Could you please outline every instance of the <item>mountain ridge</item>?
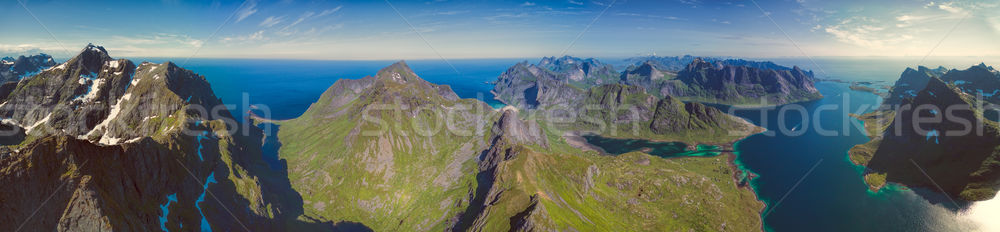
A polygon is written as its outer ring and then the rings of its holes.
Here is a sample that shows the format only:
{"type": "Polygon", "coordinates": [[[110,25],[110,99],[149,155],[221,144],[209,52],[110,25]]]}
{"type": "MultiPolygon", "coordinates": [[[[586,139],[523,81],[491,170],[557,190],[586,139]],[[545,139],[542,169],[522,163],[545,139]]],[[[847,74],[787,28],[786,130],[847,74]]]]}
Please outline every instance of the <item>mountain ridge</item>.
{"type": "Polygon", "coordinates": [[[1000,188],[1000,153],[1000,134],[997,123],[984,117],[975,96],[954,83],[962,71],[949,71],[942,73],[943,68],[933,70],[923,67],[904,71],[892,92],[891,101],[887,100],[878,110],[857,117],[863,120],[867,131],[872,140],[868,143],[857,145],[849,151],[849,158],[856,164],[867,167],[865,174],[866,181],[875,192],[889,182],[918,187],[925,187],[965,201],[978,201],[991,199],[1000,188]],[[916,124],[917,117],[934,117],[944,113],[943,121],[916,124]],[[949,75],[950,83],[940,76],[949,75]],[[919,91],[913,92],[919,86],[919,91]]]}

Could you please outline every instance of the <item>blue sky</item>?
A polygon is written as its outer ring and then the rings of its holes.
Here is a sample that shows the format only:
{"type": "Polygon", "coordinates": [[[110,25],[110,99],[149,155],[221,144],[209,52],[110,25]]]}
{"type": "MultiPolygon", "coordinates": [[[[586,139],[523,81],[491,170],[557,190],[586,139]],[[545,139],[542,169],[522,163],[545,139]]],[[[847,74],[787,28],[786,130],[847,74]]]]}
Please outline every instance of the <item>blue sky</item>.
{"type": "Polygon", "coordinates": [[[614,0],[508,1],[465,1],[443,0],[407,1],[304,1],[300,0],[256,1],[72,1],[4,0],[0,13],[0,55],[46,52],[58,57],[66,57],[90,42],[104,46],[116,57],[282,58],[295,59],[407,59],[518,58],[567,55],[595,57],[622,57],[648,54],[759,57],[799,56],[940,56],[1000,56],[1000,7],[998,1],[939,1],[905,0],[873,1],[766,0],[748,1],[669,0],[653,1],[614,0]]]}

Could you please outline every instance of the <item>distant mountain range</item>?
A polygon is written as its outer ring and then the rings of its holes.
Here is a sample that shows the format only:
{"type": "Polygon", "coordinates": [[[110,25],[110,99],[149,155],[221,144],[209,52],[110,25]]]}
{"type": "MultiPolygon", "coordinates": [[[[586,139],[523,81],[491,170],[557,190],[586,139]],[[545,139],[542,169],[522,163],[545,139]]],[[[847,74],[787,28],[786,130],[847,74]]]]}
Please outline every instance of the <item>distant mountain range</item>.
{"type": "Polygon", "coordinates": [[[0,83],[3,83],[11,81],[18,81],[21,77],[31,76],[46,68],[53,66],[56,64],[52,57],[46,54],[37,54],[39,55],[25,56],[20,56],[16,58],[8,57],[4,57],[0,58],[0,83]]]}
{"type": "Polygon", "coordinates": [[[873,189],[877,189],[889,182],[941,191],[956,198],[969,201],[987,200],[992,198],[1000,188],[1000,126],[994,121],[985,118],[982,111],[991,109],[983,107],[998,102],[991,92],[1000,91],[1000,74],[991,67],[981,64],[963,70],[931,69],[924,67],[905,70],[890,92],[880,109],[857,117],[865,121],[866,128],[872,140],[865,144],[858,145],[850,150],[850,159],[856,163],[867,167],[866,179],[873,189]],[[942,118],[941,122],[928,122],[928,118],[942,118]]]}
{"type": "Polygon", "coordinates": [[[525,62],[519,63],[505,71],[495,84],[493,92],[498,100],[506,104],[524,108],[536,107],[540,103],[551,104],[575,97],[568,93],[578,89],[585,89],[604,84],[620,83],[645,88],[648,93],[660,97],[670,96],[685,101],[739,105],[774,105],[819,99],[823,97],[814,87],[815,79],[812,72],[802,70],[797,67],[788,68],[769,62],[759,62],[740,60],[728,60],[710,61],[699,58],[681,57],[669,58],[653,57],[630,67],[618,75],[618,79],[608,77],[614,70],[594,59],[583,59],[567,56],[558,59],[546,58],[536,65],[525,62]],[[607,67],[601,69],[601,75],[582,75],[582,69],[563,68],[551,64],[575,64],[582,67],[607,67]],[[689,59],[691,60],[682,69],[674,69],[672,65],[689,59]],[[672,62],[665,65],[664,60],[672,62]]]}
{"type": "MultiPolygon", "coordinates": [[[[648,63],[658,70],[676,72],[683,70],[696,59],[707,61],[713,63],[719,63],[731,66],[743,66],[761,69],[788,70],[792,70],[792,68],[776,64],[770,61],[755,61],[742,59],[707,57],[702,57],[687,55],[682,56],[643,56],[633,57],[625,59],[626,62],[632,63],[632,66],[640,66],[643,64],[648,63]]],[[[811,77],[812,75],[811,71],[807,72],[811,77]]]]}

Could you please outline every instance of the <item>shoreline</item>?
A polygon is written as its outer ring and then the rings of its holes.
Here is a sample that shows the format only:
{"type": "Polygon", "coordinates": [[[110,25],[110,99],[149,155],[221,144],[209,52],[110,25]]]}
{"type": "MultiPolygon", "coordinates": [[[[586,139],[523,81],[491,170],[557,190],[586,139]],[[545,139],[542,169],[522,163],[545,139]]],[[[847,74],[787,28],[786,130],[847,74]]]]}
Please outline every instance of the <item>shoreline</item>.
{"type": "MultiPolygon", "coordinates": [[[[754,197],[754,201],[759,202],[761,207],[757,211],[760,231],[765,231],[763,214],[768,207],[767,202],[763,201],[753,187],[752,181],[759,176],[750,170],[745,170],[735,163],[739,153],[735,149],[735,145],[750,137],[767,131],[767,129],[756,125],[742,117],[732,116],[737,118],[747,126],[749,132],[745,135],[724,143],[712,142],[705,143],[695,142],[688,144],[688,148],[695,147],[698,145],[710,145],[720,147],[719,155],[713,156],[682,156],[665,158],[649,154],[644,151],[639,151],[658,158],[665,159],[704,158],[715,158],[725,155],[727,160],[727,165],[733,172],[732,176],[734,188],[750,191],[754,197]],[[746,178],[745,185],[743,176],[745,172],[746,178]]],[[[575,131],[568,131],[563,133],[562,138],[571,146],[586,151],[595,151],[603,155],[607,154],[603,149],[595,145],[588,143],[582,136],[585,132],[575,131]]],[[[657,142],[679,142],[687,144],[689,142],[678,141],[652,140],[648,139],[640,138],[648,141],[657,142]]],[[[618,138],[620,139],[634,139],[636,138],[618,138]]],[[[610,138],[617,138],[619,137],[607,137],[610,138]]]]}

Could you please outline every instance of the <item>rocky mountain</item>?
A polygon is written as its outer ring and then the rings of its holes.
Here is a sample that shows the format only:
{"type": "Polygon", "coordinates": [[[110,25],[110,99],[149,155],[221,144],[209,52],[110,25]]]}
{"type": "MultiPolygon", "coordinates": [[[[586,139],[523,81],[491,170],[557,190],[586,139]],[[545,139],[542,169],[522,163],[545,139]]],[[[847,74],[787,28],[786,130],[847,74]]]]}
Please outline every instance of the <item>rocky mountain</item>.
{"type": "Polygon", "coordinates": [[[666,86],[674,85],[676,81],[677,73],[663,70],[658,68],[658,65],[651,61],[642,63],[637,66],[630,66],[622,74],[620,79],[623,84],[641,87],[647,90],[647,92],[660,96],[667,96],[660,90],[666,86]]]}
{"type": "Polygon", "coordinates": [[[670,141],[681,141],[693,143],[726,144],[740,138],[751,134],[760,129],[739,118],[727,114],[715,108],[694,102],[683,102],[676,98],[668,96],[661,98],[648,94],[641,87],[618,84],[611,84],[590,88],[583,99],[565,108],[557,106],[545,108],[548,112],[575,112],[579,119],[571,123],[548,122],[552,127],[564,130],[592,133],[615,137],[634,137],[670,141]]]}
{"type": "Polygon", "coordinates": [[[544,57],[537,65],[555,73],[558,79],[563,79],[567,80],[572,84],[576,86],[585,88],[590,86],[617,82],[618,72],[614,70],[613,66],[609,64],[605,64],[593,58],[584,59],[568,56],[564,56],[559,58],[553,57],[544,57]]]}
{"type": "Polygon", "coordinates": [[[579,87],[570,84],[569,80],[549,70],[539,66],[521,62],[511,67],[501,75],[495,83],[495,87],[492,91],[498,100],[508,105],[523,109],[532,109],[544,105],[566,105],[580,99],[581,94],[587,89],[579,87]]]}
{"type": "Polygon", "coordinates": [[[766,98],[766,105],[781,104],[803,101],[813,100],[823,97],[814,87],[814,79],[811,72],[807,72],[795,67],[790,70],[762,69],[759,68],[721,63],[714,63],[699,59],[696,59],[684,69],[677,73],[676,79],[666,82],[657,88],[660,94],[665,95],[675,96],[684,100],[735,105],[760,105],[766,98]]]}
{"type": "Polygon", "coordinates": [[[887,106],[897,105],[903,102],[905,99],[915,97],[917,92],[925,88],[928,81],[933,77],[939,77],[945,73],[948,70],[942,67],[935,69],[930,69],[919,65],[918,69],[906,68],[890,90],[888,95],[884,101],[884,105],[887,106]]]}
{"type": "Polygon", "coordinates": [[[258,128],[238,125],[216,96],[205,78],[168,62],[163,64],[143,63],[137,66],[128,60],[111,58],[103,47],[88,45],[81,53],[68,61],[20,82],[0,100],[0,114],[8,127],[25,131],[20,140],[0,148],[0,185],[20,187],[0,193],[0,229],[14,231],[18,229],[72,231],[95,230],[123,230],[206,231],[239,228],[246,230],[271,230],[296,226],[303,227],[315,224],[296,220],[301,213],[301,200],[291,188],[282,170],[271,170],[261,158],[262,131],[258,128]]]}
{"type": "MultiPolygon", "coordinates": [[[[520,231],[553,230],[755,230],[760,228],[759,211],[762,206],[749,190],[738,186],[733,169],[725,157],[666,160],[643,153],[609,156],[572,147],[556,129],[512,106],[495,111],[479,100],[457,98],[448,86],[428,83],[411,71],[405,62],[398,62],[369,77],[337,80],[300,118],[275,122],[280,128],[276,136],[281,145],[278,156],[287,161],[292,186],[303,195],[305,217],[350,222],[376,230],[520,231]]],[[[719,112],[673,100],[661,101],[643,94],[643,89],[619,85],[608,85],[587,92],[563,104],[580,104],[584,101],[601,102],[613,107],[647,98],[654,101],[647,106],[646,124],[659,120],[663,130],[690,128],[731,122],[708,122],[670,116],[655,117],[653,111],[720,116],[719,112]]],[[[548,69],[523,63],[509,72],[528,72],[563,85],[565,91],[579,91],[548,69]]],[[[545,104],[538,103],[537,107],[550,107],[551,101],[542,98],[545,104]]],[[[544,94],[556,87],[542,86],[544,94]]]]}
{"type": "Polygon", "coordinates": [[[876,190],[888,182],[942,191],[950,196],[969,201],[990,200],[1000,188],[1000,131],[996,122],[985,119],[976,104],[974,96],[936,76],[940,72],[921,67],[917,70],[907,69],[893,89],[894,96],[889,99],[898,99],[891,102],[887,100],[879,110],[860,116],[873,140],[867,143],[855,146],[849,153],[852,161],[867,167],[865,180],[876,190]],[[912,88],[921,86],[919,90],[913,92],[912,88]],[[907,93],[901,97],[898,93],[907,93]],[[926,120],[936,118],[942,120],[926,120]]]}
{"type": "Polygon", "coordinates": [[[963,70],[953,69],[950,70],[943,67],[939,67],[935,69],[919,66],[916,70],[908,67],[902,74],[890,91],[890,95],[886,98],[885,102],[889,105],[897,105],[906,99],[915,97],[917,92],[924,88],[929,80],[936,77],[949,84],[957,87],[961,92],[975,96],[981,96],[984,103],[1000,104],[1000,73],[992,67],[982,63],[963,70]]]}
{"type": "Polygon", "coordinates": [[[56,64],[52,57],[43,53],[38,55],[26,56],[20,56],[16,58],[8,57],[0,58],[0,83],[3,83],[13,81],[18,81],[22,78],[32,76],[42,70],[55,65],[56,64]]]}
{"type": "Polygon", "coordinates": [[[376,75],[358,79],[340,79],[332,86],[299,118],[275,123],[280,127],[277,137],[281,144],[279,154],[289,165],[289,174],[293,187],[303,195],[307,215],[314,218],[326,218],[360,223],[377,231],[395,230],[410,231],[443,230],[453,223],[469,203],[469,197],[476,183],[474,172],[480,154],[488,145],[484,138],[490,122],[497,114],[485,103],[471,99],[459,99],[449,86],[429,83],[413,73],[405,62],[399,62],[378,71],[376,75]]]}
{"type": "MultiPolygon", "coordinates": [[[[698,59],[714,63],[719,63],[732,66],[743,66],[761,69],[786,70],[790,71],[794,68],[776,64],[769,61],[757,61],[741,59],[731,59],[715,57],[699,57],[688,55],[682,56],[644,56],[632,57],[625,59],[625,61],[633,64],[629,66],[640,66],[646,63],[653,65],[658,70],[673,72],[678,72],[686,68],[689,64],[698,59]]],[[[808,75],[812,75],[811,70],[808,75]]]]}
{"type": "Polygon", "coordinates": [[[972,95],[978,99],[981,95],[983,102],[995,104],[1000,104],[1000,72],[990,66],[983,63],[973,66],[963,70],[952,69],[939,76],[941,79],[955,86],[965,93],[972,95]]]}
{"type": "MultiPolygon", "coordinates": [[[[573,98],[594,86],[617,83],[643,87],[649,93],[659,97],[670,96],[686,101],[735,105],[760,105],[763,98],[767,100],[766,105],[784,104],[802,101],[814,100],[823,97],[814,87],[814,80],[812,72],[802,70],[797,67],[788,68],[769,62],[760,62],[740,60],[726,60],[711,62],[697,58],[692,58],[692,62],[678,72],[657,68],[663,66],[656,60],[650,60],[629,67],[614,80],[593,78],[574,81],[543,66],[533,65],[523,62],[515,65],[502,74],[496,82],[493,91],[497,99],[503,103],[525,109],[532,109],[542,105],[561,105],[578,100],[573,98]]],[[[546,58],[541,64],[555,63],[546,58]]]]}
{"type": "Polygon", "coordinates": [[[683,69],[697,58],[712,60],[718,60],[714,58],[704,57],[697,57],[689,55],[685,55],[683,56],[645,56],[633,57],[625,59],[626,62],[633,63],[629,66],[640,66],[648,63],[658,70],[677,72],[683,69]]]}

